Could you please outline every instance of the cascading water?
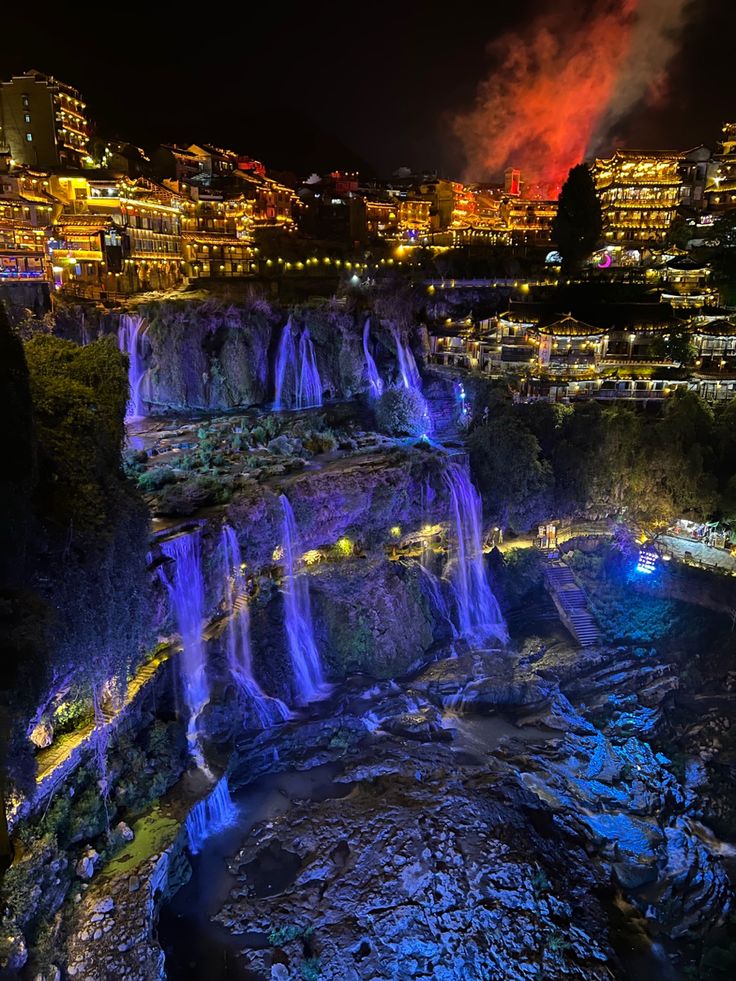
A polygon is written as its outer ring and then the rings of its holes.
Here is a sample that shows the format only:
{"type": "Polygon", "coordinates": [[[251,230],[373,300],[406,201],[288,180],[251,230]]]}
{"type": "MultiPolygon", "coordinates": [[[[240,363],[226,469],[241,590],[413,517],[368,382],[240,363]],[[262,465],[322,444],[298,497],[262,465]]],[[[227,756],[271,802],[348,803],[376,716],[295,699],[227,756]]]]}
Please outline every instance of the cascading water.
{"type": "Polygon", "coordinates": [[[370,318],[366,318],[363,333],[363,344],[364,354],[369,385],[369,394],[371,398],[379,398],[383,391],[383,381],[378,371],[376,363],[370,351],[369,345],[370,329],[370,318]]]}
{"type": "Polygon", "coordinates": [[[421,377],[413,354],[407,342],[404,340],[398,327],[393,327],[392,331],[397,350],[397,354],[399,365],[399,369],[403,385],[407,388],[411,388],[421,391],[422,387],[421,377]]]}
{"type": "Polygon", "coordinates": [[[308,329],[305,325],[302,331],[299,344],[299,360],[300,364],[295,407],[299,409],[322,405],[322,393],[321,382],[316,360],[315,349],[308,329]]]}
{"type": "Polygon", "coordinates": [[[270,697],[263,692],[253,674],[250,641],[250,621],[246,585],[240,548],[234,529],[227,524],[222,527],[221,540],[223,563],[223,577],[225,606],[229,615],[226,634],[227,648],[227,661],[231,677],[238,688],[249,699],[260,726],[267,727],[289,718],[289,708],[279,699],[270,697]]]}
{"type": "Polygon", "coordinates": [[[201,849],[203,844],[208,838],[233,824],[238,816],[238,810],[230,795],[227,778],[223,777],[217,784],[209,796],[197,803],[187,816],[185,824],[190,852],[196,855],[201,849]]]}
{"type": "Polygon", "coordinates": [[[274,409],[293,408],[300,409],[322,405],[322,386],[317,364],[314,346],[308,328],[304,327],[299,335],[298,347],[295,341],[291,318],[290,316],[282,331],[278,349],[275,367],[275,392],[274,409]],[[293,390],[293,405],[285,405],[285,393],[293,390]]]}
{"type": "Polygon", "coordinates": [[[442,618],[446,621],[449,626],[452,637],[454,640],[459,636],[458,631],[452,620],[449,608],[442,587],[442,582],[423,561],[419,563],[419,568],[425,578],[430,599],[434,607],[442,618]]]}
{"type": "Polygon", "coordinates": [[[299,547],[297,530],[292,508],[287,497],[282,494],[280,498],[283,514],[283,552],[285,564],[284,600],[285,610],[285,623],[288,646],[293,670],[298,703],[305,704],[324,694],[326,689],[319,655],[314,637],[308,582],[306,576],[295,571],[299,547]]]}
{"type": "Polygon", "coordinates": [[[296,353],[292,329],[291,316],[283,327],[279,344],[275,366],[275,394],[274,409],[279,410],[284,408],[283,401],[284,386],[289,375],[294,376],[296,372],[296,353]]]}
{"type": "Polygon", "coordinates": [[[127,353],[129,362],[128,375],[130,395],[125,417],[129,419],[139,418],[145,414],[142,393],[142,388],[146,373],[143,356],[142,345],[146,329],[146,324],[142,317],[137,315],[121,314],[118,332],[118,343],[120,350],[127,353]]]}
{"type": "Polygon", "coordinates": [[[160,566],[160,574],[169,594],[177,625],[182,641],[183,651],[180,660],[184,698],[188,709],[187,738],[191,754],[198,766],[207,769],[204,759],[199,728],[199,718],[209,699],[209,689],[206,671],[206,653],[202,632],[204,617],[204,583],[201,565],[201,551],[200,532],[195,532],[164,541],[161,546],[163,553],[175,563],[171,577],[160,566]]]}
{"type": "Polygon", "coordinates": [[[451,529],[455,531],[450,544],[450,576],[457,598],[459,627],[461,636],[472,642],[480,644],[494,638],[502,643],[507,643],[508,633],[498,604],[489,584],[483,556],[481,522],[481,499],[471,480],[467,467],[450,464],[445,474],[451,498],[451,529]]]}

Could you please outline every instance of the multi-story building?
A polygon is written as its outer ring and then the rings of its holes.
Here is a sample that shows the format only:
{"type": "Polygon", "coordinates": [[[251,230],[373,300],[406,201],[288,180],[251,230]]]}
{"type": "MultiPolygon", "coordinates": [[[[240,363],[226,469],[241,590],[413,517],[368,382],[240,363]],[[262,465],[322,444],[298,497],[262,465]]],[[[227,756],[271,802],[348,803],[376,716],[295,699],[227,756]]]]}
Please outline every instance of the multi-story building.
{"type": "Polygon", "coordinates": [[[181,204],[180,197],[169,189],[145,179],[88,180],[81,175],[66,174],[52,176],[50,192],[63,203],[63,211],[55,221],[53,238],[50,245],[56,285],[91,297],[134,293],[155,289],[169,289],[181,284],[184,274],[180,220],[181,204]]]}
{"type": "Polygon", "coordinates": [[[253,233],[254,224],[253,202],[241,196],[236,199],[224,199],[213,192],[191,188],[192,198],[182,200],[181,231],[185,274],[188,279],[243,277],[254,271],[253,233]]]}
{"type": "Polygon", "coordinates": [[[85,105],[76,89],[47,75],[33,70],[0,83],[0,147],[8,147],[14,164],[42,169],[65,168],[80,168],[86,156],[89,136],[89,126],[85,114],[85,105]]]}
{"type": "Polygon", "coordinates": [[[683,154],[663,151],[616,150],[610,158],[595,160],[592,171],[601,203],[604,237],[607,242],[636,248],[658,246],[664,243],[681,200],[683,154]]]}
{"type": "Polygon", "coordinates": [[[56,201],[48,194],[49,182],[48,175],[40,172],[16,171],[12,173],[0,173],[0,282],[47,279],[50,272],[46,245],[56,201]]]}
{"type": "Polygon", "coordinates": [[[719,153],[714,154],[708,176],[705,191],[708,212],[712,215],[719,215],[736,208],[736,123],[724,123],[719,153]]]}

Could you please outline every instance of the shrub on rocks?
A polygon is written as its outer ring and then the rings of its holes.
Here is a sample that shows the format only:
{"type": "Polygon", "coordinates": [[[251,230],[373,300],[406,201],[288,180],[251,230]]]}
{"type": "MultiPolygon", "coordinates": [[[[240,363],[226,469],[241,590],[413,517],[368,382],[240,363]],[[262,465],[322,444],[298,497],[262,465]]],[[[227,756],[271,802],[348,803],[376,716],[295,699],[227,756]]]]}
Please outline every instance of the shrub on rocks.
{"type": "Polygon", "coordinates": [[[375,409],[376,419],[379,430],[391,436],[421,436],[430,430],[430,417],[426,401],[418,390],[402,387],[388,388],[377,401],[375,409]]]}

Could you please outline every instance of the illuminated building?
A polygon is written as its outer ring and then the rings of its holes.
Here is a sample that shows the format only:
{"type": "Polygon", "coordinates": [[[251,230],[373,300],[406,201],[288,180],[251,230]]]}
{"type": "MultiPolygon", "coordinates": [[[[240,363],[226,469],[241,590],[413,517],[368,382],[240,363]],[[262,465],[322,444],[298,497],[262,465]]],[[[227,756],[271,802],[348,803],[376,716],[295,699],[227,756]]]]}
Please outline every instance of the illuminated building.
{"type": "Polygon", "coordinates": [[[557,212],[557,201],[530,199],[507,195],[501,202],[500,215],[502,225],[508,233],[510,243],[515,246],[533,245],[548,247],[551,243],[551,227],[557,212]]]}
{"type": "Polygon", "coordinates": [[[77,89],[34,70],[0,83],[0,145],[8,148],[14,164],[44,169],[65,168],[80,168],[86,158],[89,127],[85,114],[85,105],[77,89]]]}
{"type": "Polygon", "coordinates": [[[604,238],[611,243],[637,246],[644,245],[657,245],[664,242],[681,200],[683,154],[661,151],[642,152],[630,150],[616,150],[609,159],[596,159],[592,171],[601,204],[604,238]]]}
{"type": "Polygon", "coordinates": [[[727,123],[723,125],[720,153],[714,155],[707,182],[705,193],[709,212],[715,215],[722,214],[736,207],[736,123],[727,123]]]}
{"type": "Polygon", "coordinates": [[[267,176],[262,165],[254,166],[257,162],[239,156],[237,168],[232,175],[232,186],[236,196],[241,195],[253,203],[253,216],[255,235],[270,230],[291,231],[295,229],[295,213],[298,202],[298,197],[293,189],[267,176]]]}
{"type": "Polygon", "coordinates": [[[237,277],[249,275],[253,270],[253,202],[242,197],[228,200],[192,188],[193,199],[182,201],[181,229],[185,273],[188,279],[206,278],[237,277]]]}
{"type": "Polygon", "coordinates": [[[730,320],[718,317],[696,317],[692,327],[692,340],[695,351],[695,365],[699,373],[714,373],[721,374],[725,371],[733,372],[736,367],[736,324],[730,320]]]}
{"type": "Polygon", "coordinates": [[[37,280],[48,279],[50,270],[47,258],[46,243],[55,203],[48,192],[48,175],[36,172],[17,171],[0,175],[0,282],[37,280]]]}
{"type": "Polygon", "coordinates": [[[669,303],[673,308],[701,308],[707,305],[717,306],[718,300],[718,291],[709,285],[711,271],[707,264],[699,262],[686,254],[669,260],[662,271],[661,276],[663,287],[662,300],[669,303]]]}
{"type": "Polygon", "coordinates": [[[94,180],[68,174],[52,177],[50,190],[63,204],[63,211],[54,224],[54,235],[50,247],[57,285],[86,296],[103,298],[115,294],[125,295],[155,289],[165,290],[179,285],[183,279],[183,264],[180,219],[181,210],[180,197],[168,189],[144,179],[94,180]]]}
{"type": "Polygon", "coordinates": [[[538,338],[538,360],[539,368],[554,373],[591,373],[606,354],[609,338],[604,329],[594,327],[575,318],[568,314],[550,324],[538,326],[535,331],[538,338]]]}

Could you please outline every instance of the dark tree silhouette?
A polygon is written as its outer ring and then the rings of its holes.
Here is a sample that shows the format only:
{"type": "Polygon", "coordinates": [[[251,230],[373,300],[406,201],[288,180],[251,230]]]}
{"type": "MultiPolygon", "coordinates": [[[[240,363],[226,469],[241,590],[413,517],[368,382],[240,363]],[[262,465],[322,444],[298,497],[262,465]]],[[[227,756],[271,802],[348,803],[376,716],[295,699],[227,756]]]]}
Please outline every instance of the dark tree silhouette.
{"type": "Polygon", "coordinates": [[[601,209],[593,179],[586,164],[579,164],[571,169],[561,191],[558,202],[558,210],[552,226],[552,239],[562,257],[564,266],[574,268],[591,255],[599,240],[602,228],[601,209]]]}

